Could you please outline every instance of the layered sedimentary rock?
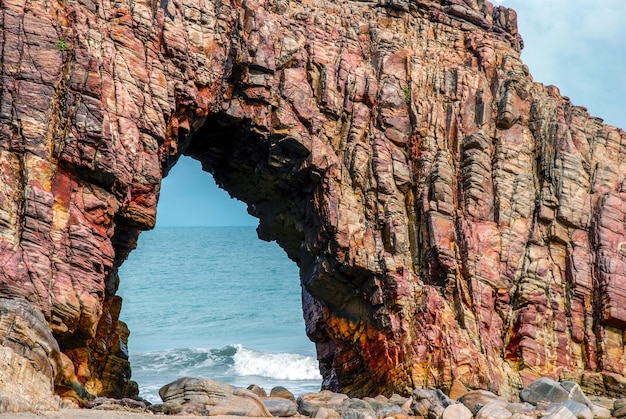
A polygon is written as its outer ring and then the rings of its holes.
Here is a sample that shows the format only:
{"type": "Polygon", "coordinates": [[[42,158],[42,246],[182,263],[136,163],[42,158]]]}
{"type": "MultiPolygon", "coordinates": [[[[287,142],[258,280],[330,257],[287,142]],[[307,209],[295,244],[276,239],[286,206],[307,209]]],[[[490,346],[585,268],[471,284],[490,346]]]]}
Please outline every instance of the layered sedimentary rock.
{"type": "MultiPolygon", "coordinates": [[[[259,220],[259,237],[277,241],[300,267],[307,332],[317,347],[325,387],[355,395],[398,392],[408,394],[413,387],[449,387],[455,381],[507,395],[541,375],[578,380],[589,391],[612,393],[625,391],[624,332],[626,325],[626,136],[622,130],[608,126],[559,94],[558,88],[535,83],[518,55],[522,46],[514,11],[479,0],[296,1],[286,0],[39,0],[5,0],[0,7],[2,61],[0,75],[0,295],[25,300],[38,311],[58,345],[63,369],[43,371],[58,393],[81,401],[93,395],[133,395],[125,341],[129,332],[119,319],[118,268],[136,243],[140,231],[153,228],[160,182],[182,153],[198,159],[224,189],[243,201],[259,220]]],[[[10,368],[0,368],[3,383],[22,377],[10,368]]]]}

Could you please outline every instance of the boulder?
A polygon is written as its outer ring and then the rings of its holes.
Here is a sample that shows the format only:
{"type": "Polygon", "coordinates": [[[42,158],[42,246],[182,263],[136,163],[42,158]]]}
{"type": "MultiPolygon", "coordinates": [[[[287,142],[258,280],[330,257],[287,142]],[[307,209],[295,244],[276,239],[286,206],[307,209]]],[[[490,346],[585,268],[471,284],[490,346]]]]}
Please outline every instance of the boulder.
{"type": "MultiPolygon", "coordinates": [[[[375,410],[372,405],[371,400],[351,399],[345,401],[343,407],[344,410],[343,419],[375,419],[380,416],[375,410]]],[[[397,413],[402,413],[401,409],[399,408],[394,412],[397,413]]],[[[389,413],[395,413],[390,411],[389,413]]]]}
{"type": "Polygon", "coordinates": [[[589,400],[578,383],[573,381],[563,381],[559,383],[563,388],[569,392],[569,399],[579,403],[586,404],[590,401],[589,400]]]}
{"type": "Polygon", "coordinates": [[[0,298],[0,374],[0,413],[16,412],[30,410],[57,410],[60,405],[60,399],[54,394],[54,384],[64,382],[63,365],[58,344],[48,329],[45,318],[40,310],[24,299],[14,299],[0,298]]]}
{"type": "Polygon", "coordinates": [[[247,389],[248,390],[252,392],[258,396],[262,398],[268,396],[264,388],[254,384],[252,384],[248,386],[247,389]]]}
{"type": "Polygon", "coordinates": [[[456,403],[446,407],[442,415],[441,419],[472,419],[473,415],[471,411],[461,403],[456,403]]]}
{"type": "Polygon", "coordinates": [[[341,419],[377,419],[378,417],[374,411],[370,409],[347,408],[345,411],[341,419]]]}
{"type": "Polygon", "coordinates": [[[292,400],[284,398],[278,397],[269,397],[261,399],[263,403],[267,409],[273,416],[280,417],[288,417],[296,415],[298,413],[297,404],[292,400]]]}
{"type": "Polygon", "coordinates": [[[510,419],[513,415],[513,413],[507,409],[505,405],[497,401],[484,405],[476,414],[475,417],[477,419],[510,419]]]}
{"type": "Polygon", "coordinates": [[[452,385],[449,392],[449,396],[451,400],[457,400],[469,391],[467,389],[462,382],[457,379],[456,379],[452,381],[452,385]]]}
{"type": "Polygon", "coordinates": [[[558,405],[548,411],[544,412],[545,414],[541,417],[544,419],[577,419],[575,415],[566,407],[562,405],[558,405]]]}
{"type": "Polygon", "coordinates": [[[269,397],[276,397],[288,399],[295,401],[296,399],[293,393],[284,387],[280,386],[276,386],[271,389],[269,397]]]}
{"type": "Polygon", "coordinates": [[[272,416],[259,397],[251,391],[234,387],[224,383],[208,379],[192,378],[181,378],[164,386],[158,391],[163,403],[163,407],[153,408],[156,413],[160,410],[187,414],[212,415],[224,415],[270,417],[272,416]]]}
{"type": "Polygon", "coordinates": [[[553,412],[559,411],[561,407],[565,407],[568,410],[578,419],[594,419],[592,412],[586,405],[572,400],[570,400],[560,403],[555,403],[550,405],[545,409],[545,413],[550,414],[553,412]]]}
{"type": "Polygon", "coordinates": [[[443,415],[445,409],[453,403],[441,390],[431,390],[415,389],[412,393],[411,412],[416,416],[439,418],[443,415]]]}
{"type": "Polygon", "coordinates": [[[338,419],[342,418],[342,415],[334,409],[326,408],[322,406],[320,406],[315,413],[314,418],[319,419],[338,419]]]}
{"type": "Polygon", "coordinates": [[[508,405],[506,405],[507,410],[508,410],[515,414],[516,413],[523,413],[531,411],[535,409],[535,408],[536,407],[529,403],[526,402],[522,403],[508,403],[508,405]]]}
{"type": "Polygon", "coordinates": [[[614,417],[619,419],[624,418],[626,418],[626,399],[618,399],[614,401],[613,412],[614,413],[612,413],[614,417]]]}
{"type": "Polygon", "coordinates": [[[545,376],[534,381],[520,392],[520,398],[524,401],[534,404],[545,403],[559,403],[564,402],[570,399],[570,392],[558,382],[545,376]]]}
{"type": "Polygon", "coordinates": [[[299,413],[306,416],[316,416],[318,410],[321,406],[327,410],[332,410],[343,413],[343,409],[344,403],[349,399],[347,395],[324,390],[318,393],[311,393],[303,395],[297,398],[298,410],[299,413]]]}
{"type": "Polygon", "coordinates": [[[86,407],[93,410],[119,411],[126,412],[132,412],[141,413],[146,411],[148,406],[145,402],[128,398],[118,399],[114,399],[102,397],[98,397],[86,404],[86,407]]]}
{"type": "Polygon", "coordinates": [[[608,409],[602,406],[592,403],[588,403],[588,405],[587,405],[591,411],[594,419],[610,419],[612,418],[611,411],[608,409]]]}
{"type": "Polygon", "coordinates": [[[489,404],[495,403],[499,403],[501,406],[506,407],[508,402],[499,396],[489,391],[483,390],[472,390],[467,393],[461,397],[458,401],[463,404],[471,411],[475,414],[483,407],[489,404]]]}

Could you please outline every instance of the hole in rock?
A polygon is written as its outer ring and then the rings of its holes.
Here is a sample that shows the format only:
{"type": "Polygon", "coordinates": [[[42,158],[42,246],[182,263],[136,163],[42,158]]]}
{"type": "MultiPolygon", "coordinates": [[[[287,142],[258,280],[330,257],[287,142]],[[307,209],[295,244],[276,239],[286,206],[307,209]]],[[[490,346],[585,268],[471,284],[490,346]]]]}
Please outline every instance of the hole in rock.
{"type": "Polygon", "coordinates": [[[198,162],[183,156],[162,183],[156,228],[141,234],[136,248],[120,268],[120,284],[118,293],[125,300],[120,318],[128,324],[130,331],[129,348],[133,379],[139,383],[140,396],[152,402],[160,402],[158,388],[182,376],[211,378],[244,388],[254,383],[268,390],[280,384],[296,394],[319,391],[321,382],[313,344],[306,336],[302,312],[298,268],[277,244],[258,240],[255,227],[258,221],[247,214],[245,204],[230,198],[226,192],[218,188],[210,174],[203,172],[198,162]]]}

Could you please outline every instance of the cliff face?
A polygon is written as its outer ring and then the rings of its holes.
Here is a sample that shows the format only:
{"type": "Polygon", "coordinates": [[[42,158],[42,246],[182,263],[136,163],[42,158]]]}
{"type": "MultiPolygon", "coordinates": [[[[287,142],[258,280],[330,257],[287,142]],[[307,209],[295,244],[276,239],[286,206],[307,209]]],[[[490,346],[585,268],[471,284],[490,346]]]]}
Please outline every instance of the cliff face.
{"type": "Polygon", "coordinates": [[[0,73],[0,290],[0,328],[3,335],[1,385],[26,388],[26,382],[40,381],[42,404],[49,403],[53,391],[66,396],[133,394],[125,342],[129,330],[119,321],[118,268],[135,244],[140,231],[153,228],[160,181],[182,153],[199,160],[225,189],[248,204],[250,212],[259,218],[259,237],[278,242],[300,267],[307,334],[316,343],[325,387],[357,395],[408,391],[414,387],[449,387],[455,378],[472,388],[487,388],[503,395],[540,375],[574,379],[599,393],[626,391],[624,341],[626,322],[626,135],[561,97],[557,88],[535,84],[519,57],[522,41],[517,32],[515,12],[482,0],[293,1],[289,0],[39,0],[5,0],[0,7],[2,61],[0,73]],[[19,357],[35,360],[21,368],[10,368],[19,357]]]}

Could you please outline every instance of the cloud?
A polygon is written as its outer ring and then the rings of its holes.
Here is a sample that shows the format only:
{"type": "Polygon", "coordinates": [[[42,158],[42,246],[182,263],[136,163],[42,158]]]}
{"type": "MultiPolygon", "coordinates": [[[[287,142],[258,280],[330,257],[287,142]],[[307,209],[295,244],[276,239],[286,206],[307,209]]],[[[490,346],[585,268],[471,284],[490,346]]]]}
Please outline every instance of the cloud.
{"type": "Polygon", "coordinates": [[[571,97],[574,104],[586,106],[593,115],[602,117],[609,123],[626,128],[626,74],[623,70],[626,66],[626,55],[623,50],[626,43],[626,26],[622,24],[626,16],[626,3],[622,0],[604,0],[591,3],[587,0],[506,0],[506,6],[515,9],[518,13],[519,28],[526,45],[521,58],[528,65],[536,81],[557,85],[563,94],[571,97]]]}

